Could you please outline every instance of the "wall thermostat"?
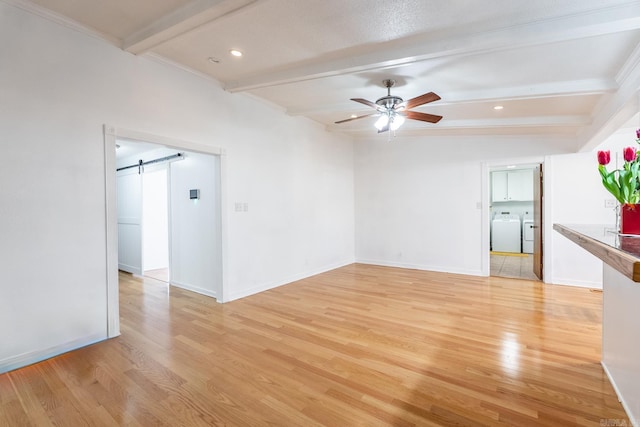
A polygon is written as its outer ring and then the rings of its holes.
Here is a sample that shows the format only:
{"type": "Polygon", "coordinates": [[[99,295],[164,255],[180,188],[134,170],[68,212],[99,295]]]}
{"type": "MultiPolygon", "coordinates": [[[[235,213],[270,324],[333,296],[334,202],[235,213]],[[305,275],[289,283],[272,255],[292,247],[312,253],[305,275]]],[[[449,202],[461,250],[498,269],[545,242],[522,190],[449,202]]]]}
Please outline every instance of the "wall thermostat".
{"type": "Polygon", "coordinates": [[[190,192],[190,199],[192,200],[196,199],[200,199],[200,190],[198,189],[191,189],[190,192]]]}

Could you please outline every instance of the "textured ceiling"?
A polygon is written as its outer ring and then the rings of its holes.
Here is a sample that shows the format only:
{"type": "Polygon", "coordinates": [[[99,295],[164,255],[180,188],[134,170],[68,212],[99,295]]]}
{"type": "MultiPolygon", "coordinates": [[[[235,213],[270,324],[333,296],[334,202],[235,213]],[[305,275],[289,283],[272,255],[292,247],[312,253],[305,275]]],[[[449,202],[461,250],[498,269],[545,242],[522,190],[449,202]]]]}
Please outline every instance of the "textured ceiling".
{"type": "Polygon", "coordinates": [[[337,125],[337,120],[374,111],[348,99],[357,97],[373,101],[387,93],[381,80],[393,77],[397,82],[391,93],[406,99],[434,90],[442,99],[414,110],[445,116],[438,124],[408,120],[397,135],[496,135],[551,136],[573,141],[576,150],[601,137],[605,129],[617,127],[637,111],[640,76],[640,1],[604,0],[493,0],[487,3],[474,0],[437,1],[429,0],[109,0],[9,0],[28,8],[72,21],[97,32],[122,49],[138,55],[154,55],[216,79],[228,92],[249,93],[282,107],[288,114],[304,116],[326,125],[329,130],[348,133],[358,137],[377,137],[371,117],[337,125]],[[240,49],[245,55],[240,59],[229,55],[229,49],[240,49]],[[501,111],[492,109],[497,104],[505,106],[501,111]]]}

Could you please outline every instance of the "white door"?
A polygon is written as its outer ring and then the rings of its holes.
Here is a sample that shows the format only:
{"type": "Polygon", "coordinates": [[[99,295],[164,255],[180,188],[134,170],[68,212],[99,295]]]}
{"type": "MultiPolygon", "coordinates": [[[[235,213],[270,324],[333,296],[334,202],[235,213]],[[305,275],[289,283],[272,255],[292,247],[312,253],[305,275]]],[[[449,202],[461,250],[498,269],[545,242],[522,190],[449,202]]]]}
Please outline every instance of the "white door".
{"type": "Polygon", "coordinates": [[[143,207],[143,265],[145,271],[167,269],[169,268],[169,241],[168,237],[169,229],[168,206],[168,177],[166,164],[162,164],[158,167],[146,168],[142,175],[143,189],[142,203],[143,207]]]}
{"type": "Polygon", "coordinates": [[[120,270],[139,275],[143,274],[142,255],[142,175],[138,173],[138,168],[131,168],[122,171],[118,171],[116,175],[117,209],[118,237],[118,267],[120,270]]]}

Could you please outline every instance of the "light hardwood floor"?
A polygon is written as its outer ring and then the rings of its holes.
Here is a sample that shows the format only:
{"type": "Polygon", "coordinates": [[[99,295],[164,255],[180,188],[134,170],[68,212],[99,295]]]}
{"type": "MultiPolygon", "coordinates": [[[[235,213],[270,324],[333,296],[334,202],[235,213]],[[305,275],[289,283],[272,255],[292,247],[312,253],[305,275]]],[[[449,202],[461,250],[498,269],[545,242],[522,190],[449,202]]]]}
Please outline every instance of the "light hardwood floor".
{"type": "Polygon", "coordinates": [[[597,426],[607,422],[630,425],[599,362],[601,337],[601,294],[581,288],[547,285],[533,281],[474,277],[354,264],[253,296],[222,305],[207,297],[173,288],[152,279],[141,280],[121,273],[120,280],[122,336],[0,376],[0,426],[86,425],[179,426],[235,425],[240,426],[280,425],[285,426],[428,425],[597,426]]]}
{"type": "Polygon", "coordinates": [[[164,282],[169,282],[169,272],[168,268],[164,268],[160,269],[157,269],[144,271],[144,276],[148,278],[155,279],[164,282]]]}

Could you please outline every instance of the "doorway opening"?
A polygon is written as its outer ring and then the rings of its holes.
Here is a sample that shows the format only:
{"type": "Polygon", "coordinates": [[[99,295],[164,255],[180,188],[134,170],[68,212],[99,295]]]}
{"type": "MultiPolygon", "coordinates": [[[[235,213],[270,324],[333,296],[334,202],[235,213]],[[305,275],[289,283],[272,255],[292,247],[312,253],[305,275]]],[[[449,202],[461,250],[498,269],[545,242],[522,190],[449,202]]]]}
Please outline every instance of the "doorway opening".
{"type": "Polygon", "coordinates": [[[490,275],[494,276],[542,281],[542,164],[525,164],[490,168],[490,187],[490,220],[490,275]]]}
{"type": "Polygon", "coordinates": [[[119,270],[165,282],[168,288],[178,287],[213,297],[219,302],[224,302],[223,269],[222,149],[120,129],[105,125],[105,169],[107,268],[107,321],[109,338],[120,334],[118,297],[119,289],[119,270]]]}

